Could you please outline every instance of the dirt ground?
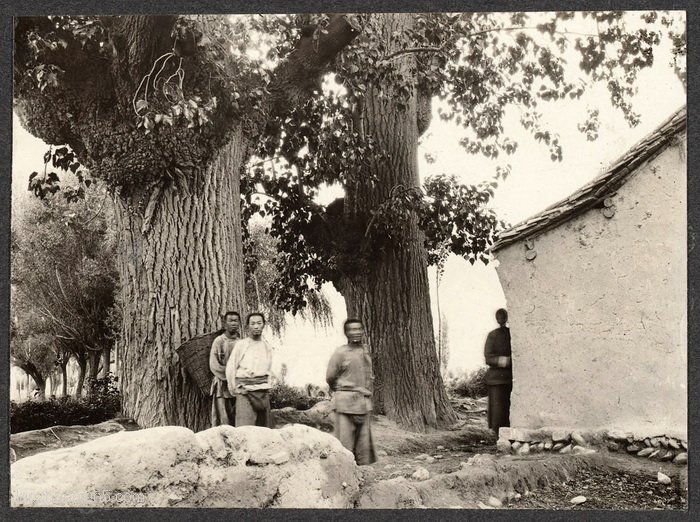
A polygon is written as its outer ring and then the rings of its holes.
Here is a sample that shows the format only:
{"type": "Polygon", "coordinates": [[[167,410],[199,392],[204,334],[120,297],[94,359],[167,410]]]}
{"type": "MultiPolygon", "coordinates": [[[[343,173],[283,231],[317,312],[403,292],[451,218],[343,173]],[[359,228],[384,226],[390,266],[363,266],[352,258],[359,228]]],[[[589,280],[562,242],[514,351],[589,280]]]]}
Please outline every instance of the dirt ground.
{"type": "MultiPolygon", "coordinates": [[[[673,464],[655,462],[627,455],[605,453],[597,456],[586,465],[571,467],[574,471],[562,481],[543,480],[532,489],[515,487],[510,498],[503,498],[500,507],[504,509],[611,510],[687,510],[687,468],[673,464]],[[671,485],[663,485],[657,482],[657,471],[662,471],[673,479],[671,485]],[[582,504],[574,505],[569,500],[583,495],[587,498],[582,504]]],[[[571,456],[542,454],[525,457],[496,456],[495,436],[486,426],[485,400],[454,399],[454,404],[460,420],[458,429],[419,434],[407,433],[380,416],[373,425],[374,441],[380,455],[378,461],[371,466],[363,466],[363,489],[367,490],[381,481],[396,479],[416,483],[412,476],[419,467],[425,468],[433,481],[441,480],[441,476],[451,474],[458,478],[458,472],[471,469],[470,459],[478,455],[493,455],[506,467],[511,466],[526,465],[530,462],[546,460],[557,466],[557,459],[570,459],[571,456]]],[[[488,508],[488,499],[485,495],[481,507],[488,508]]]]}
{"type": "MultiPolygon", "coordinates": [[[[371,428],[379,459],[372,466],[361,466],[362,482],[360,494],[366,499],[357,503],[363,507],[379,507],[374,502],[393,502],[392,497],[398,499],[394,507],[469,507],[515,509],[602,510],[687,510],[687,468],[664,462],[655,462],[629,455],[600,453],[588,458],[578,456],[543,453],[522,457],[496,455],[495,436],[486,426],[486,399],[452,399],[459,421],[452,429],[419,433],[406,432],[382,416],[376,417],[371,428]],[[657,471],[661,471],[673,479],[669,486],[657,482],[657,471]],[[422,467],[429,474],[420,481],[413,474],[422,467]],[[574,505],[569,500],[580,495],[587,498],[582,504],[574,505]]],[[[58,447],[66,447],[109,434],[115,421],[101,425],[65,429],[53,428],[11,436],[11,442],[19,458],[58,447]]],[[[331,412],[326,404],[308,411],[275,410],[277,425],[299,422],[313,426],[327,432],[332,430],[331,412]]],[[[139,429],[134,423],[120,418],[119,422],[126,430],[139,429]]]]}

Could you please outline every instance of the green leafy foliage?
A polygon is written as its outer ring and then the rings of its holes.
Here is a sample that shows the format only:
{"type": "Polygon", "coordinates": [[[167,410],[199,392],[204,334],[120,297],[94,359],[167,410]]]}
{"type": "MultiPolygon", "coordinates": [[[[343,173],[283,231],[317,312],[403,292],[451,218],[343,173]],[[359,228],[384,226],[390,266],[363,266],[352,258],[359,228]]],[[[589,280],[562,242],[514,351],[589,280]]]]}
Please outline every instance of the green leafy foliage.
{"type": "Polygon", "coordinates": [[[450,392],[461,397],[478,398],[487,396],[488,392],[488,388],[485,379],[488,367],[483,366],[467,375],[460,376],[453,379],[447,383],[447,387],[450,392]]]}
{"type": "MultiPolygon", "coordinates": [[[[680,55],[684,52],[684,19],[675,15],[654,16],[650,13],[558,12],[554,13],[426,13],[414,15],[410,30],[392,33],[388,41],[373,14],[354,15],[352,20],[363,32],[342,51],[329,69],[337,87],[319,86],[314,97],[301,107],[293,107],[284,118],[270,123],[258,146],[256,158],[242,183],[244,221],[253,214],[270,217],[270,234],[277,239],[279,284],[272,288],[276,305],[290,311],[304,307],[302,295],[311,280],[316,285],[369,269],[375,256],[388,249],[405,247],[405,225],[415,219],[424,233],[429,262],[441,267],[450,252],[471,261],[489,262],[487,251],[502,224],[489,207],[498,180],[507,178],[511,167],[504,163],[477,185],[462,185],[449,173],[426,180],[424,187],[378,187],[372,173],[390,163],[391,153],[380,148],[363,124],[364,98],[370,90],[378,98],[389,97],[406,110],[420,96],[440,98],[440,117],[462,126],[460,141],[467,153],[498,159],[515,154],[519,144],[506,134],[503,121],[508,111],[519,110],[521,124],[547,151],[552,161],[561,161],[563,154],[559,134],[542,123],[540,105],[566,99],[578,99],[596,82],[607,86],[612,106],[620,109],[631,126],[639,120],[630,103],[639,70],[652,66],[654,51],[663,37],[673,39],[680,55]],[[361,209],[342,199],[326,206],[314,203],[319,190],[326,186],[355,187],[360,183],[366,190],[381,189],[389,195],[371,208],[361,209]],[[574,57],[578,62],[578,72],[565,64],[574,57]],[[262,204],[255,197],[256,191],[269,196],[262,204]]],[[[590,140],[597,138],[599,108],[591,108],[578,128],[590,140]]],[[[281,31],[276,56],[288,51],[284,38],[298,33],[281,31]]]]}
{"type": "Polygon", "coordinates": [[[275,409],[290,407],[300,410],[306,410],[325,399],[321,397],[310,397],[303,388],[294,387],[283,383],[278,383],[270,389],[270,399],[271,407],[275,409]]]}
{"type": "Polygon", "coordinates": [[[109,379],[99,380],[94,383],[95,392],[80,398],[65,397],[50,399],[46,401],[29,401],[21,403],[10,401],[10,432],[13,433],[46,428],[59,425],[89,425],[99,423],[113,418],[121,411],[121,397],[115,385],[114,377],[110,374],[109,379]]]}
{"type": "MultiPolygon", "coordinates": [[[[46,195],[42,201],[34,201],[12,225],[12,273],[13,339],[12,350],[17,353],[34,335],[45,334],[50,341],[43,344],[50,347],[53,359],[64,358],[66,351],[84,361],[88,350],[100,350],[114,341],[115,325],[120,312],[114,304],[118,278],[114,261],[115,239],[107,229],[111,218],[105,205],[107,194],[103,194],[92,185],[86,192],[84,198],[70,202],[58,195],[46,195]]],[[[20,360],[15,363],[21,367],[20,360]]]]}
{"type": "Polygon", "coordinates": [[[66,145],[55,149],[51,147],[44,155],[44,169],[43,176],[36,172],[32,172],[29,177],[29,184],[28,188],[38,199],[45,199],[60,192],[69,204],[85,198],[85,190],[91,186],[92,180],[87,174],[78,161],[73,151],[66,145]],[[61,182],[58,171],[48,171],[49,164],[60,172],[73,174],[77,183],[70,185],[61,182]]]}
{"type": "MultiPolygon", "coordinates": [[[[247,239],[244,244],[244,251],[246,271],[246,301],[250,309],[262,311],[265,315],[268,324],[275,333],[280,334],[284,329],[286,324],[285,309],[277,306],[275,299],[281,294],[275,290],[280,284],[280,276],[277,260],[277,245],[279,240],[271,236],[264,225],[260,221],[249,225],[247,239]]],[[[332,325],[332,310],[326,297],[320,289],[306,286],[302,294],[304,305],[299,311],[300,317],[311,320],[315,325],[328,327],[332,325]]]]}

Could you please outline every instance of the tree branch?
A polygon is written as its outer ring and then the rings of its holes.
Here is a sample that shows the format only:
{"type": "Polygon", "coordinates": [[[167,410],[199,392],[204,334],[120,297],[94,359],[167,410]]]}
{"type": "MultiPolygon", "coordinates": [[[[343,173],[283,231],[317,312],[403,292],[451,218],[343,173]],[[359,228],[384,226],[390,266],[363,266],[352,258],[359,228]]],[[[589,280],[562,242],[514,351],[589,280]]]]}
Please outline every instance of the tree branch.
{"type": "Polygon", "coordinates": [[[361,33],[346,20],[345,15],[335,14],[330,19],[328,25],[316,40],[311,36],[302,37],[297,47],[289,56],[275,71],[274,78],[268,90],[270,92],[269,115],[273,117],[283,115],[293,107],[298,106],[306,100],[315,88],[319,87],[320,76],[332,59],[361,33]]]}

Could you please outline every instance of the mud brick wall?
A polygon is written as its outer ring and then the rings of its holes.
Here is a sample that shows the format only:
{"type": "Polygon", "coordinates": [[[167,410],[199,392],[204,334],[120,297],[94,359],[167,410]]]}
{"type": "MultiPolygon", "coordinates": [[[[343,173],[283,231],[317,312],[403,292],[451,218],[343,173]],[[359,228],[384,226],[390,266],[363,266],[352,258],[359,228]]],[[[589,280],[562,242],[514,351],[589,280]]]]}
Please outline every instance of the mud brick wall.
{"type": "Polygon", "coordinates": [[[521,239],[497,251],[497,270],[507,301],[512,338],[514,387],[512,392],[511,427],[565,426],[576,428],[613,427],[634,431],[650,428],[687,432],[687,405],[686,158],[685,140],[681,140],[638,168],[608,201],[608,207],[593,208],[556,227],[530,238],[530,245],[521,239]]]}

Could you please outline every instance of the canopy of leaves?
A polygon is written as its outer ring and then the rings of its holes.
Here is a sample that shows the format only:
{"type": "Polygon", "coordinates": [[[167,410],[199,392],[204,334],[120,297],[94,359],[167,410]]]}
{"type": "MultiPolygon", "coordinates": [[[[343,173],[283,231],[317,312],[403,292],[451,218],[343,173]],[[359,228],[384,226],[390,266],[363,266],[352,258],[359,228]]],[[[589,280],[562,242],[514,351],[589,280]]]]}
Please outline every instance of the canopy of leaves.
{"type": "MultiPolygon", "coordinates": [[[[278,257],[277,246],[278,240],[269,235],[267,227],[261,222],[254,222],[248,228],[249,234],[244,245],[244,250],[246,266],[246,301],[251,310],[257,310],[264,313],[268,324],[275,333],[280,334],[286,326],[286,313],[284,308],[278,306],[274,299],[280,294],[273,291],[280,277],[278,265],[280,265],[278,257]]],[[[309,319],[318,326],[327,327],[332,325],[332,311],[329,303],[323,292],[319,289],[307,286],[303,290],[304,306],[299,311],[302,318],[309,319]]]]}
{"type": "MultiPolygon", "coordinates": [[[[258,213],[271,218],[270,234],[277,239],[279,276],[272,288],[276,304],[292,311],[305,305],[302,296],[310,278],[317,284],[372,267],[372,257],[385,248],[402,248],[402,225],[415,218],[423,230],[430,263],[440,267],[450,252],[472,261],[488,261],[487,250],[501,225],[488,206],[499,178],[505,179],[511,169],[507,161],[479,185],[463,186],[450,172],[426,181],[423,187],[392,187],[388,198],[375,208],[359,210],[342,198],[326,206],[315,203],[320,190],[327,186],[347,187],[359,180],[370,185],[374,182],[369,165],[380,165],[389,157],[362,125],[363,98],[371,86],[376,96],[391,96],[406,108],[414,98],[441,99],[441,118],[457,123],[463,131],[460,141],[467,153],[499,159],[513,154],[519,145],[505,133],[504,120],[507,111],[520,111],[520,122],[536,141],[545,144],[553,161],[560,161],[563,154],[557,133],[543,124],[539,109],[542,103],[578,98],[597,82],[607,87],[612,106],[620,109],[631,126],[640,121],[631,104],[638,72],[654,63],[654,51],[663,38],[671,38],[676,50],[675,70],[684,82],[685,30],[683,14],[629,12],[560,12],[552,13],[430,13],[413,15],[413,29],[391,35],[395,42],[388,42],[375,25],[373,14],[357,15],[353,20],[363,32],[343,49],[329,69],[333,77],[325,87],[319,86],[314,97],[271,124],[259,144],[256,158],[243,181],[244,217],[258,213]],[[409,71],[396,65],[403,60],[411,60],[409,71]],[[388,52],[388,43],[397,43],[400,51],[388,52]],[[576,71],[565,65],[574,61],[579,65],[576,71]]],[[[577,126],[590,140],[597,137],[599,109],[591,109],[577,126]]],[[[284,37],[274,48],[285,49],[284,37]]]]}
{"type": "Polygon", "coordinates": [[[117,286],[117,276],[114,264],[114,239],[108,229],[110,205],[105,205],[108,195],[92,186],[86,192],[83,199],[70,202],[60,195],[48,195],[27,208],[22,216],[12,223],[12,255],[13,319],[19,332],[40,330],[50,336],[55,358],[64,359],[66,351],[79,356],[87,350],[100,350],[113,341],[114,319],[118,312],[114,305],[117,286]]]}
{"type": "MultiPolygon", "coordinates": [[[[275,17],[186,15],[182,16],[59,16],[18,18],[15,30],[14,88],[17,111],[23,124],[36,136],[53,145],[67,144],[95,178],[105,181],[108,187],[124,196],[140,196],[155,184],[173,184],[184,190],[195,177],[192,172],[205,163],[235,131],[242,141],[256,140],[271,111],[283,111],[299,97],[304,97],[320,71],[342,45],[357,33],[341,15],[323,16],[324,29],[301,30],[309,23],[321,23],[306,16],[275,17]]],[[[134,208],[144,210],[147,200],[134,201],[134,208]]]]}
{"type": "Polygon", "coordinates": [[[57,350],[50,326],[44,317],[29,307],[13,293],[11,297],[11,309],[12,313],[11,332],[10,357],[13,365],[22,369],[35,380],[38,384],[42,384],[52,371],[57,361],[57,350]]]}

